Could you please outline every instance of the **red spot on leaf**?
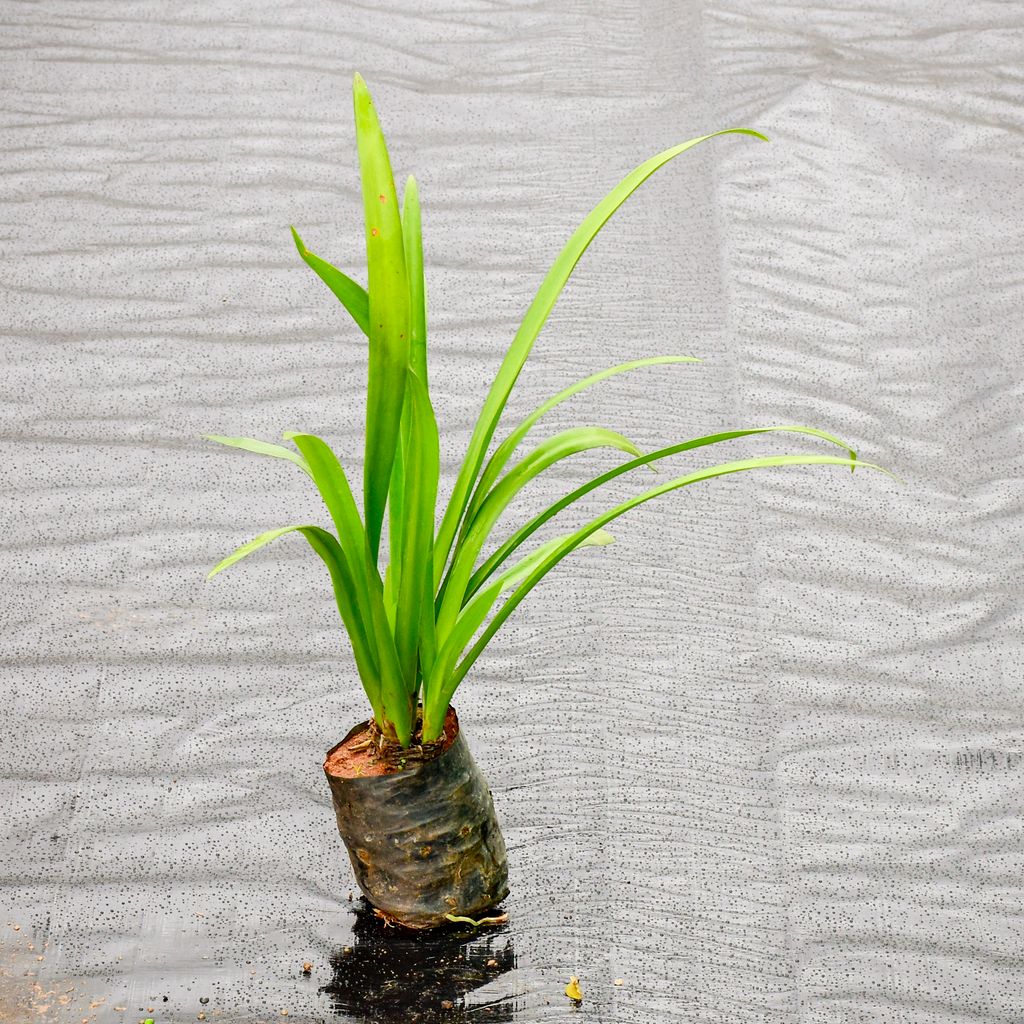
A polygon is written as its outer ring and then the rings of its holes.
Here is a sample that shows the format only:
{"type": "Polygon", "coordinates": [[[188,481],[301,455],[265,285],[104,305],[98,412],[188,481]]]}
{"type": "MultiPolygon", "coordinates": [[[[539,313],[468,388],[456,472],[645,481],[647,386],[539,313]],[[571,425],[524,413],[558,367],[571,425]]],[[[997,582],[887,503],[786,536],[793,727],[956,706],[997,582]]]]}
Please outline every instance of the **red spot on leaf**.
{"type": "Polygon", "coordinates": [[[384,194],[380,194],[378,198],[381,203],[385,203],[386,201],[386,197],[384,194]]]}
{"type": "Polygon", "coordinates": [[[375,227],[371,228],[371,235],[376,238],[379,234],[379,229],[375,227]]]}

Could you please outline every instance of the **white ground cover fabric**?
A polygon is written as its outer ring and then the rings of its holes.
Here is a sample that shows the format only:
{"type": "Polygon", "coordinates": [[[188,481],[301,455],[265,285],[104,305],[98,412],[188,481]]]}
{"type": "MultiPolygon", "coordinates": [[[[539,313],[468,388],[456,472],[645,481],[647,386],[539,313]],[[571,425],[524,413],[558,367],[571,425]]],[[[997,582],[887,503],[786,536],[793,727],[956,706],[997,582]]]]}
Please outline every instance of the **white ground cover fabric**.
{"type": "MultiPolygon", "coordinates": [[[[565,981],[579,975],[587,1017],[600,1022],[1012,1023],[1024,1019],[1024,711],[1022,707],[1022,98],[1024,12],[1016,3],[919,0],[505,3],[17,2],[6,0],[0,102],[3,533],[0,539],[0,976],[0,1021],[266,1019],[570,1021],[565,981]],[[344,947],[370,948],[353,923],[352,875],[334,828],[321,757],[366,711],[320,563],[294,538],[207,584],[205,569],[258,531],[323,517],[302,474],[198,440],[206,432],[276,439],[289,428],[322,433],[359,475],[365,341],[291,247],[290,223],[313,250],[365,280],[350,84],[357,68],[374,90],[398,175],[417,174],[424,203],[431,365],[447,494],[483,394],[545,269],[584,214],[631,166],[673,143],[726,126],[751,125],[773,139],[717,138],[663,169],[611,222],[584,258],[537,345],[509,409],[510,422],[574,379],[630,357],[683,352],[707,361],[618,377],[559,409],[545,429],[586,422],[618,428],[647,449],[725,428],[796,422],[831,430],[904,479],[814,467],[735,476],[676,493],[616,524],[617,545],[583,553],[524,603],[461,689],[456,704],[506,829],[512,874],[509,929],[466,948],[502,951],[493,978],[435,993],[449,961],[406,949],[397,970],[426,955],[422,1004],[407,1012],[375,1007],[379,978],[354,995],[344,947]]],[[[601,455],[563,463],[527,493],[509,524],[615,459],[601,455]]],[[[710,450],[721,459],[814,447],[775,435],[710,450]]],[[[640,475],[588,504],[595,511],[649,483],[640,475]]]]}

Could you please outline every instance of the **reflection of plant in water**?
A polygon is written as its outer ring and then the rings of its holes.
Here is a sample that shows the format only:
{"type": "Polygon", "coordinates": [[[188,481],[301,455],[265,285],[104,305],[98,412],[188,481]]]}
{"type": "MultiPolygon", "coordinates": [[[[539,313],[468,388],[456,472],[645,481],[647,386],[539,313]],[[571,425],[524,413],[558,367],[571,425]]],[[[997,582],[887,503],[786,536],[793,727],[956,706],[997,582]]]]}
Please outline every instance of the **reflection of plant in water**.
{"type": "Polygon", "coordinates": [[[513,941],[507,925],[482,930],[468,925],[453,925],[429,932],[416,932],[386,927],[364,903],[357,913],[353,944],[331,955],[332,981],[321,989],[335,1014],[371,1024],[394,1024],[471,1021],[513,1022],[515,1012],[514,993],[466,998],[515,968],[513,941]]]}

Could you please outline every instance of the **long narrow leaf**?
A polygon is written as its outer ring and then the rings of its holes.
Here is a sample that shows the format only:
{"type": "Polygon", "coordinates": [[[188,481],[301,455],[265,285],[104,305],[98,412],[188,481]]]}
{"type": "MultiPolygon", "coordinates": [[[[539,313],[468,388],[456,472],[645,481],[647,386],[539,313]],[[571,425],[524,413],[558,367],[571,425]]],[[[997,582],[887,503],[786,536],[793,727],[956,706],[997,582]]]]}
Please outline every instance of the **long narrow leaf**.
{"type": "Polygon", "coordinates": [[[378,722],[382,721],[381,685],[377,664],[368,635],[365,621],[360,614],[352,572],[343,551],[336,538],[322,528],[311,525],[293,525],[265,532],[238,548],[207,574],[209,579],[274,540],[293,532],[301,533],[324,562],[330,573],[338,609],[350,641],[360,679],[378,722]]]}
{"type": "Polygon", "coordinates": [[[491,639],[517,606],[557,563],[586,537],[637,506],[672,491],[694,483],[734,473],[763,468],[797,465],[833,465],[869,468],[894,476],[887,470],[874,464],[861,462],[855,459],[821,455],[783,455],[736,461],[706,468],[662,484],[626,501],[590,521],[587,525],[572,534],[539,564],[499,610],[446,683],[445,693],[452,694],[491,639]]]}
{"type": "Polygon", "coordinates": [[[409,445],[409,398],[408,389],[404,398],[400,424],[400,429],[389,486],[388,501],[389,534],[388,538],[390,557],[385,580],[390,599],[394,599],[400,588],[400,576],[403,559],[402,555],[406,523],[405,496],[407,487],[405,466],[406,460],[406,451],[409,445]]]}
{"type": "Polygon", "coordinates": [[[249,438],[214,435],[204,435],[204,439],[227,446],[292,462],[307,474],[311,476],[310,470],[304,459],[293,451],[279,445],[249,438]]]}
{"type": "MultiPolygon", "coordinates": [[[[421,225],[421,214],[416,181],[411,175],[406,182],[401,215],[410,304],[410,366],[423,383],[427,383],[426,334],[426,314],[421,225]]],[[[388,497],[389,516],[390,572],[385,578],[386,593],[395,594],[400,588],[400,568],[404,562],[403,554],[404,532],[406,523],[405,500],[405,467],[410,441],[410,402],[407,394],[402,409],[400,440],[396,450],[388,497]]]]}
{"type": "Polygon", "coordinates": [[[765,137],[752,129],[733,128],[690,140],[658,154],[636,168],[599,202],[570,238],[547,274],[504,358],[481,410],[440,529],[436,545],[443,564],[453,543],[486,452],[510,393],[539,333],[578,261],[595,236],[620,206],[655,172],[671,160],[704,141],[726,134],[744,134],[768,141],[765,137]]]}
{"type": "Polygon", "coordinates": [[[593,385],[614,376],[647,366],[686,363],[698,363],[703,361],[694,357],[680,356],[661,356],[633,360],[613,366],[593,374],[567,387],[544,402],[521,422],[501,443],[488,461],[481,475],[464,519],[471,520],[515,450],[529,432],[544,415],[565,401],[593,385]]]}
{"type": "MultiPolygon", "coordinates": [[[[432,548],[439,469],[439,442],[437,425],[425,385],[411,369],[407,386],[410,430],[405,479],[405,515],[403,553],[395,625],[395,643],[402,672],[408,690],[415,690],[421,640],[421,628],[427,623],[422,611],[425,603],[430,610],[429,623],[433,626],[432,548]]],[[[428,636],[423,638],[426,642],[426,661],[432,658],[433,638],[428,636]]]]}
{"type": "MultiPolygon", "coordinates": [[[[335,453],[325,441],[315,435],[299,432],[286,432],[284,438],[293,442],[302,454],[335,526],[339,540],[353,566],[361,565],[366,542],[364,526],[360,517],[358,508],[345,472],[335,453]]],[[[374,567],[373,574],[379,576],[374,567]]]]}
{"type": "Polygon", "coordinates": [[[402,221],[406,266],[410,297],[410,365],[419,379],[428,387],[427,355],[426,293],[424,275],[421,209],[417,182],[411,174],[407,180],[403,198],[402,221]]]}
{"type": "Polygon", "coordinates": [[[617,449],[638,457],[641,453],[629,439],[613,431],[594,427],[582,427],[566,430],[541,443],[508,472],[493,489],[460,539],[453,556],[451,569],[444,583],[443,594],[437,618],[437,635],[442,644],[453,626],[464,600],[467,585],[472,575],[474,565],[493,527],[516,494],[527,484],[556,462],[574,454],[601,447],[617,449]]]}
{"type": "Polygon", "coordinates": [[[285,436],[294,442],[308,462],[315,482],[338,532],[341,546],[352,569],[357,602],[375,652],[386,719],[394,725],[401,742],[406,745],[411,729],[411,712],[384,603],[382,584],[347,477],[335,454],[325,442],[314,435],[290,433],[285,436]]]}
{"type": "Polygon", "coordinates": [[[369,289],[369,361],[364,472],[364,507],[366,530],[372,555],[376,559],[399,433],[410,348],[409,292],[405,265],[403,231],[391,167],[381,127],[368,90],[358,73],[354,78],[353,94],[365,218],[369,289]]]}
{"type": "MultiPolygon", "coordinates": [[[[448,701],[452,698],[445,685],[460,654],[483,623],[498,597],[527,577],[538,564],[570,536],[564,535],[550,540],[525,557],[476,594],[461,611],[454,627],[438,654],[424,688],[423,704],[424,710],[423,732],[425,741],[429,742],[440,734],[448,701]]],[[[573,550],[593,546],[603,546],[613,543],[614,539],[607,531],[597,530],[574,546],[573,550]]]]}
{"type": "Polygon", "coordinates": [[[538,529],[557,514],[600,486],[639,467],[650,465],[673,455],[730,440],[763,433],[786,432],[805,434],[825,440],[849,452],[852,466],[858,465],[855,451],[842,440],[815,428],[791,425],[743,429],[708,435],[657,450],[616,466],[566,495],[521,527],[496,549],[472,576],[466,591],[467,596],[472,595],[509,556],[538,529]]]}
{"type": "Polygon", "coordinates": [[[369,298],[365,289],[327,261],[308,250],[295,228],[291,227],[293,240],[301,257],[328,287],[339,300],[365,335],[369,335],[369,298]]]}
{"type": "Polygon", "coordinates": [[[301,530],[302,526],[292,525],[282,528],[278,528],[262,533],[252,540],[240,546],[215,566],[207,575],[207,579],[211,580],[217,575],[250,554],[283,535],[301,530]]]}

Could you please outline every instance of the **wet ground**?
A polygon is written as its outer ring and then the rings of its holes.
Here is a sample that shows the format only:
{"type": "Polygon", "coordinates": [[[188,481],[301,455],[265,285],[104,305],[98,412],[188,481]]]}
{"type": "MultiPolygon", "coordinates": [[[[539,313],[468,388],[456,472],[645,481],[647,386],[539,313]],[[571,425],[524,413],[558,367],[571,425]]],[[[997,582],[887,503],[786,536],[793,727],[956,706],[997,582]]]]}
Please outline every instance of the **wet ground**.
{"type": "MultiPolygon", "coordinates": [[[[1021,414],[1021,17],[1006,3],[533,3],[84,3],[4,4],[0,424],[6,513],[0,543],[0,1021],[117,1021],[593,1021],[635,1024],[938,1024],[1024,1020],[1021,414]],[[574,379],[627,358],[678,351],[707,361],[610,380],[552,417],[548,430],[585,422],[621,429],[645,449],[730,427],[800,422],[833,430],[907,481],[816,468],[732,477],[677,494],[622,521],[612,547],[587,552],[519,609],[458,694],[459,715],[492,789],[511,857],[507,927],[410,938],[361,914],[320,766],[324,752],[367,715],[319,563],[295,539],[206,584],[205,569],[256,532],[321,516],[301,474],[199,441],[204,432],[268,438],[297,427],[327,436],[358,474],[365,343],[291,249],[290,223],[313,249],[362,278],[362,228],[348,88],[357,67],[375,92],[399,174],[415,171],[423,194],[431,326],[431,374],[449,488],[480,399],[545,267],[594,201],[647,154],[715,128],[748,123],[774,140],[715,139],[659,173],[588,251],[539,342],[509,412],[521,415],[574,379]],[[581,979],[582,1008],[563,995],[570,975],[581,979]]],[[[611,461],[566,461],[527,496],[531,510],[611,461]]],[[[737,444],[720,458],[807,449],[777,437],[737,444]]],[[[595,511],[642,485],[624,481],[595,511]]]]}

